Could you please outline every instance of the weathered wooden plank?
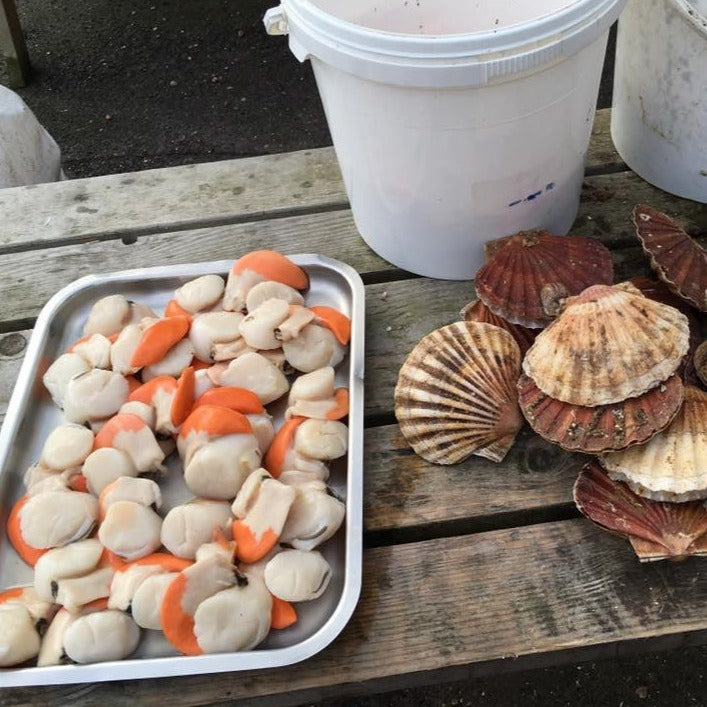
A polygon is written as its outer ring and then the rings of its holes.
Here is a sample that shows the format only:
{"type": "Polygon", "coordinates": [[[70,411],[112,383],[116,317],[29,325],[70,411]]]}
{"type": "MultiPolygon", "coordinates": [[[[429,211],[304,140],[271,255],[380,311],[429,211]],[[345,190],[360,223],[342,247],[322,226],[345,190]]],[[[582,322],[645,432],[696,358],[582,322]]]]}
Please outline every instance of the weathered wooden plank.
{"type": "Polygon", "coordinates": [[[671,195],[649,184],[632,172],[587,177],[583,186],[581,203],[579,213],[571,232],[576,234],[598,238],[609,248],[621,247],[637,243],[634,226],[631,219],[634,206],[639,203],[646,203],[676,219],[694,236],[705,236],[707,232],[707,205],[671,195]]]}
{"type": "MultiPolygon", "coordinates": [[[[346,261],[364,274],[392,271],[391,265],[372,252],[359,236],[348,210],[154,235],[94,242],[5,254],[0,261],[0,300],[4,303],[0,325],[5,329],[22,326],[35,317],[51,295],[80,276],[128,268],[233,258],[251,249],[269,247],[288,252],[317,252],[346,261]]],[[[707,206],[668,195],[630,173],[590,177],[586,181],[581,206],[573,233],[597,237],[612,249],[637,243],[631,220],[631,210],[637,202],[647,202],[673,215],[678,215],[693,232],[707,233],[707,206]]]]}
{"type": "Polygon", "coordinates": [[[392,267],[373,253],[358,235],[349,210],[295,217],[189,231],[145,236],[135,239],[99,241],[2,255],[0,265],[0,297],[5,296],[7,303],[2,312],[2,324],[7,328],[9,322],[34,318],[47,300],[58,290],[81,276],[124,269],[202,261],[235,259],[244,252],[260,248],[274,248],[288,253],[301,252],[316,252],[353,264],[360,272],[379,271],[392,267]]]}
{"type": "MultiPolygon", "coordinates": [[[[301,212],[345,207],[347,201],[333,149],[323,148],[290,153],[185,166],[3,190],[0,194],[0,213],[3,217],[3,229],[0,235],[0,250],[8,251],[54,243],[60,244],[151,232],[187,229],[301,212]]],[[[605,161],[609,170],[615,168],[618,158],[612,150],[608,130],[608,111],[598,111],[595,132],[587,158],[587,164],[595,171],[601,170],[605,161]]]]}
{"type": "Polygon", "coordinates": [[[126,234],[163,231],[248,220],[258,217],[345,206],[347,202],[342,188],[339,170],[331,148],[201,164],[7,189],[0,192],[0,213],[3,217],[0,249],[12,250],[52,243],[80,242],[126,234]]]}
{"type": "Polygon", "coordinates": [[[475,456],[457,465],[447,466],[432,465],[416,455],[405,441],[397,425],[366,429],[364,438],[365,462],[364,525],[370,543],[378,544],[405,538],[457,533],[528,524],[547,519],[555,519],[573,514],[572,486],[581,467],[587,459],[582,455],[569,453],[541,439],[526,425],[519,434],[513,447],[500,464],[475,456]]]}
{"type": "Polygon", "coordinates": [[[354,616],[339,638],[320,654],[298,665],[255,672],[143,680],[118,683],[3,690],[3,703],[6,707],[42,703],[83,705],[170,704],[176,707],[253,699],[298,691],[309,700],[336,691],[338,696],[376,690],[380,682],[392,677],[432,672],[437,679],[453,669],[510,665],[519,670],[537,655],[573,650],[576,658],[588,652],[594,657],[615,653],[619,641],[623,651],[635,641],[645,647],[685,635],[705,640],[707,585],[702,579],[700,560],[640,565],[626,542],[600,531],[583,520],[577,520],[373,549],[365,552],[362,595],[354,616]]]}

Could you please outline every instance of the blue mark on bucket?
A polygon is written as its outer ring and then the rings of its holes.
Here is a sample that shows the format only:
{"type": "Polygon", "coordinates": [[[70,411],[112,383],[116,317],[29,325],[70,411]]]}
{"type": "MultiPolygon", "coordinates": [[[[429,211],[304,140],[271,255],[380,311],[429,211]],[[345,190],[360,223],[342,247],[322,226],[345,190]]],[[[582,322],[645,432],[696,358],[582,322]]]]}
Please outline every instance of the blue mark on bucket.
{"type": "Polygon", "coordinates": [[[555,182],[550,182],[546,184],[545,188],[534,192],[524,197],[525,198],[518,199],[509,203],[508,206],[510,208],[526,202],[531,202],[535,200],[539,197],[545,192],[552,191],[555,187],[555,182]]]}

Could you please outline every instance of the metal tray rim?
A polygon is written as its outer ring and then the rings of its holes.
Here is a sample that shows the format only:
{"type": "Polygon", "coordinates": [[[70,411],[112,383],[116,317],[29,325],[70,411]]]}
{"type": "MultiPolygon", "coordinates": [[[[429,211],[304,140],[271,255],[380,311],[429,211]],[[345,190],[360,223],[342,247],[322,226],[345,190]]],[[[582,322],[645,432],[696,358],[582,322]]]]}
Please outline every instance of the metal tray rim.
{"type": "MultiPolygon", "coordinates": [[[[285,666],[302,661],[321,651],[337,637],[352,616],[360,595],[362,571],[363,402],[365,295],[363,283],[357,271],[346,263],[319,254],[304,253],[287,256],[303,267],[319,265],[330,269],[343,276],[351,290],[351,311],[352,333],[350,347],[349,393],[350,397],[349,432],[349,449],[347,457],[346,492],[345,579],[342,592],[336,607],[328,619],[314,634],[291,646],[270,649],[196,656],[171,656],[110,661],[93,664],[1,669],[0,674],[0,687],[82,683],[250,670],[285,666]]],[[[30,383],[51,323],[58,310],[73,296],[85,289],[111,282],[131,281],[149,278],[193,277],[216,272],[228,272],[233,260],[223,260],[188,264],[131,269],[81,277],[55,293],[42,308],[29,341],[0,433],[0,474],[4,473],[11,443],[17,433],[27,401],[26,391],[30,383]]]]}

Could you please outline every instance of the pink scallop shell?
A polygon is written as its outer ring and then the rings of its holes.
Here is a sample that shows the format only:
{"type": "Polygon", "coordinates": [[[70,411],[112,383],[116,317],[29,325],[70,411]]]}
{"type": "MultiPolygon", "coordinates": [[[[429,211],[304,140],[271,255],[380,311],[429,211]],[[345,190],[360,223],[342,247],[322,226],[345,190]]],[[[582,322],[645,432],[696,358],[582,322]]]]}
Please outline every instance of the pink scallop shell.
{"type": "Polygon", "coordinates": [[[707,252],[674,221],[666,215],[647,205],[639,204],[634,208],[633,219],[638,237],[645,252],[649,255],[652,266],[660,277],[678,295],[703,312],[707,312],[707,252]]]}
{"type": "Polygon", "coordinates": [[[618,534],[629,539],[635,552],[642,562],[664,559],[678,559],[693,555],[707,556],[707,510],[700,500],[681,504],[648,500],[635,494],[623,483],[610,479],[597,463],[593,461],[583,467],[574,485],[573,494],[575,503],[580,512],[590,520],[604,529],[618,534]]]}
{"type": "Polygon", "coordinates": [[[658,385],[640,396],[615,403],[593,407],[574,405],[551,398],[543,393],[528,375],[523,374],[518,382],[519,402],[522,412],[535,432],[545,439],[571,451],[578,451],[591,454],[623,449],[635,444],[644,443],[668,425],[678,412],[683,401],[683,385],[679,376],[673,375],[663,384],[658,385]]]}
{"type": "Polygon", "coordinates": [[[613,263],[608,249],[597,240],[578,236],[555,236],[543,231],[528,231],[487,244],[488,261],[478,271],[474,282],[477,294],[493,313],[511,323],[533,328],[543,328],[555,317],[558,300],[576,294],[593,284],[610,284],[613,279],[613,263]]]}

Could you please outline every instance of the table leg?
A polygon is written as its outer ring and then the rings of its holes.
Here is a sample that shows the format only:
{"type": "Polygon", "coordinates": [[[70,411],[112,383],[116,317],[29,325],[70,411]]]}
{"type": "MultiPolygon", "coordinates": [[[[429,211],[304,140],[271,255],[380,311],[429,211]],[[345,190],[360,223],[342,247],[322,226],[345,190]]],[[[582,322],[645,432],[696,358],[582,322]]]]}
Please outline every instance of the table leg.
{"type": "Polygon", "coordinates": [[[9,84],[11,88],[17,88],[25,85],[29,75],[29,60],[27,50],[18,17],[14,0],[0,0],[0,52],[5,59],[9,84]]]}

